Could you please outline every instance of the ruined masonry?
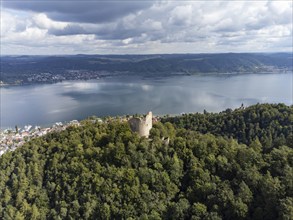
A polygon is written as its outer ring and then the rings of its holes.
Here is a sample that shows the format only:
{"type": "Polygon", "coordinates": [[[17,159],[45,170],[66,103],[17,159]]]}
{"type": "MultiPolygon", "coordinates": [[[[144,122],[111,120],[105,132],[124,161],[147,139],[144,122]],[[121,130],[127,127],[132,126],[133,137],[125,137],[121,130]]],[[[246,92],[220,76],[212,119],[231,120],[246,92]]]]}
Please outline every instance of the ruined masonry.
{"type": "Polygon", "coordinates": [[[149,137],[150,130],[152,127],[152,112],[149,112],[146,116],[145,118],[139,118],[135,117],[130,119],[128,122],[132,131],[135,132],[137,132],[140,136],[149,137]]]}

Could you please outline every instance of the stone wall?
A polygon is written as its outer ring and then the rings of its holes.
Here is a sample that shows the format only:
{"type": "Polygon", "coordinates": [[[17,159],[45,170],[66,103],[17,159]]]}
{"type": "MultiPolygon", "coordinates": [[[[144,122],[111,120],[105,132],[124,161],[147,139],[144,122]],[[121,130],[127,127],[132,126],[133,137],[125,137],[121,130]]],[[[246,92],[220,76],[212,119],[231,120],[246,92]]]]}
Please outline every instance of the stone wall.
{"type": "Polygon", "coordinates": [[[145,118],[131,118],[128,122],[132,131],[135,132],[136,132],[141,136],[147,137],[148,139],[150,130],[152,127],[152,112],[149,112],[146,116],[145,118]]]}

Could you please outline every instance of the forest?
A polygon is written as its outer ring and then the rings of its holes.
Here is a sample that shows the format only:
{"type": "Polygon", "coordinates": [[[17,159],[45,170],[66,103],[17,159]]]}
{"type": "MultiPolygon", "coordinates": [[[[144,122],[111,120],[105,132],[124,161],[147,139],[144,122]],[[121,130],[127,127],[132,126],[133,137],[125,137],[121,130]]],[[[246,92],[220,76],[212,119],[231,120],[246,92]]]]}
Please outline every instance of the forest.
{"type": "Polygon", "coordinates": [[[141,137],[131,131],[127,122],[122,122],[113,118],[104,123],[88,119],[81,122],[82,126],[72,126],[61,132],[55,132],[39,138],[35,138],[13,152],[6,153],[0,157],[0,219],[143,219],[208,219],[212,220],[229,219],[279,219],[289,220],[293,218],[293,107],[282,104],[258,104],[250,107],[242,107],[234,110],[228,109],[219,113],[202,113],[186,114],[174,117],[164,117],[161,121],[154,124],[149,138],[141,137]],[[168,143],[163,139],[167,137],[171,140],[168,143]]]}

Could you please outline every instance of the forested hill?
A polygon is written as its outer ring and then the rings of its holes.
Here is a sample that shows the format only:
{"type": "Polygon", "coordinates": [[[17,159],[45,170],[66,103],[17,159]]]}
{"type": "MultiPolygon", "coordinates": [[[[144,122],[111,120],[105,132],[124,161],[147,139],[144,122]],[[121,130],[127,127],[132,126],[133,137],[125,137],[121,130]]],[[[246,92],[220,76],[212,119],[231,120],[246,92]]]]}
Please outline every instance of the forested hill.
{"type": "Polygon", "coordinates": [[[263,144],[265,148],[270,148],[281,145],[288,144],[293,148],[293,107],[282,104],[258,104],[246,108],[242,107],[234,110],[228,109],[219,113],[209,113],[205,111],[204,114],[199,113],[191,114],[185,114],[181,116],[163,118],[161,122],[171,122],[175,127],[188,129],[197,131],[201,133],[210,133],[219,136],[231,137],[238,140],[240,142],[248,145],[252,143],[256,138],[263,144]]]}
{"type": "Polygon", "coordinates": [[[291,72],[293,59],[292,53],[226,53],[222,54],[168,54],[146,55],[87,55],[57,56],[1,56],[1,68],[0,81],[8,83],[23,83],[52,82],[67,79],[88,79],[112,75],[132,75],[148,77],[149,76],[170,76],[174,74],[189,74],[228,73],[252,73],[275,72],[291,72]]]}
{"type": "Polygon", "coordinates": [[[93,122],[93,120],[85,120],[80,127],[70,127],[59,133],[51,133],[46,136],[32,140],[13,152],[6,153],[0,157],[0,219],[201,219],[293,219],[293,188],[292,111],[292,106],[263,104],[243,109],[230,110],[217,114],[196,114],[167,119],[163,123],[159,122],[153,126],[150,139],[140,138],[136,133],[132,133],[127,123],[114,120],[105,123],[93,122]],[[258,123],[260,128],[249,134],[245,131],[245,141],[237,132],[244,122],[247,129],[252,123],[251,130],[258,123]],[[257,140],[272,135],[272,145],[266,146],[267,142],[257,140]],[[161,137],[170,137],[170,143],[163,141],[161,137]],[[209,134],[209,129],[217,135],[209,134]],[[246,141],[249,145],[239,143],[246,141]],[[224,123],[231,124],[226,128],[224,123]],[[214,128],[218,122],[219,128],[214,128]],[[202,129],[197,128],[202,123],[202,129]],[[282,140],[273,142],[278,138],[282,140]]]}

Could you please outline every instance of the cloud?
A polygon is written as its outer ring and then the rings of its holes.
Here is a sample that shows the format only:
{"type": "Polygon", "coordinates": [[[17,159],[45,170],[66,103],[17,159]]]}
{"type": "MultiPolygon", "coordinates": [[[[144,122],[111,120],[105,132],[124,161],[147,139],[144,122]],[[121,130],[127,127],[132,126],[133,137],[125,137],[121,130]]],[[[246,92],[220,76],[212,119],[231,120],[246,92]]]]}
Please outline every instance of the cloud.
{"type": "Polygon", "coordinates": [[[42,13],[38,14],[37,14],[32,17],[32,22],[33,20],[34,25],[41,29],[62,29],[67,27],[68,25],[68,23],[66,22],[58,22],[48,18],[46,14],[42,13]]]}
{"type": "Polygon", "coordinates": [[[7,36],[8,35],[12,33],[16,33],[21,32],[25,30],[28,22],[27,20],[19,20],[18,17],[10,13],[3,11],[1,11],[1,37],[7,36]]]}
{"type": "Polygon", "coordinates": [[[222,52],[241,52],[292,51],[292,2],[288,1],[236,1],[121,1],[52,1],[47,0],[39,1],[17,1],[3,0],[3,9],[1,15],[1,44],[4,52],[18,51],[38,53],[41,47],[45,51],[69,53],[173,53],[222,52]]]}
{"type": "Polygon", "coordinates": [[[80,25],[69,24],[62,28],[50,28],[48,33],[52,35],[59,36],[73,35],[84,34],[89,34],[93,32],[87,30],[80,25]]]}
{"type": "Polygon", "coordinates": [[[184,5],[182,6],[178,6],[173,9],[170,14],[171,14],[170,18],[169,19],[170,24],[178,26],[184,26],[189,25],[192,21],[193,12],[193,8],[192,5],[184,5]]]}
{"type": "Polygon", "coordinates": [[[44,0],[20,1],[15,1],[7,0],[2,2],[4,8],[9,8],[19,10],[34,11],[32,12],[45,13],[50,18],[57,21],[73,22],[86,23],[101,23],[108,22],[112,21],[121,17],[150,7],[154,3],[151,1],[103,1],[105,0],[87,1],[73,0],[69,1],[65,0],[56,1],[44,0]]]}

